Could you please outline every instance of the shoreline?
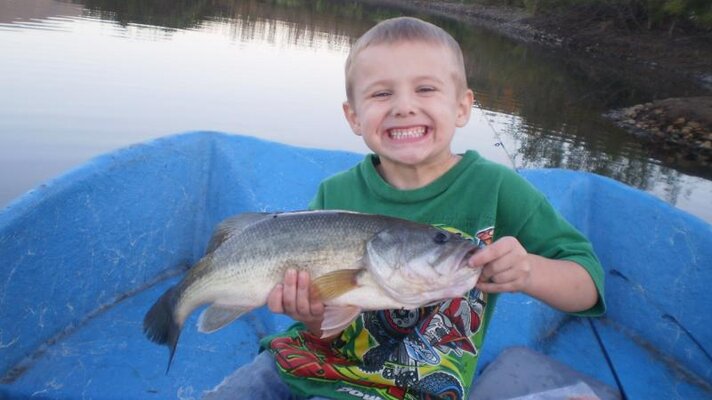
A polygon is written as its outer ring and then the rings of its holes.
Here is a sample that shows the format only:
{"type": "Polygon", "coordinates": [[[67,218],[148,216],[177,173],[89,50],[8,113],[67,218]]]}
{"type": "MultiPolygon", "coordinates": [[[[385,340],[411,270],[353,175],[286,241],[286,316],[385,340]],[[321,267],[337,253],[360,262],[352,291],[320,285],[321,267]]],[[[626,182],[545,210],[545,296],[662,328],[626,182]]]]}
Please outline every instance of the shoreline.
{"type": "Polygon", "coordinates": [[[515,7],[474,4],[464,4],[459,2],[446,0],[359,0],[360,2],[373,5],[385,5],[455,19],[462,22],[483,27],[494,31],[510,39],[551,49],[567,51],[582,57],[589,56],[600,60],[611,59],[626,61],[630,67],[646,68],[651,72],[658,71],[689,80],[700,87],[700,91],[712,95],[712,58],[706,56],[712,53],[712,32],[706,35],[694,34],[676,34],[672,36],[660,31],[642,31],[634,32],[617,29],[604,22],[592,26],[593,20],[581,21],[577,13],[585,13],[586,9],[579,9],[574,12],[533,16],[526,11],[515,7]]]}
{"type": "Polygon", "coordinates": [[[364,4],[389,6],[454,19],[464,23],[489,29],[512,40],[571,55],[588,63],[600,65],[604,68],[619,67],[633,75],[639,75],[636,83],[649,87],[653,97],[640,104],[630,104],[621,108],[609,110],[602,115],[619,127],[631,134],[645,139],[668,157],[685,164],[708,168],[712,167],[712,57],[706,56],[712,53],[712,35],[686,34],[670,35],[666,32],[641,30],[636,32],[613,27],[605,22],[594,21],[586,15],[585,7],[559,14],[552,13],[544,16],[532,16],[524,10],[513,7],[463,3],[445,0],[432,1],[416,0],[359,0],[364,4]],[[681,94],[673,98],[655,98],[659,85],[678,88],[681,94]]]}

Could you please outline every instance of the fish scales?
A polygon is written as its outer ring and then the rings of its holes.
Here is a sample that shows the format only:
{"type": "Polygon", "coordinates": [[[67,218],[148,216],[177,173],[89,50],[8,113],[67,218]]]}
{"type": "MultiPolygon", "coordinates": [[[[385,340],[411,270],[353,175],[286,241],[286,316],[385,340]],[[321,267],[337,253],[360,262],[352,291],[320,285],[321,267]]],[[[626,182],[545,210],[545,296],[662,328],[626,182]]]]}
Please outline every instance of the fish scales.
{"type": "Polygon", "coordinates": [[[245,307],[258,307],[275,284],[279,282],[288,268],[307,270],[314,277],[338,270],[359,268],[358,262],[364,253],[365,242],[377,232],[403,222],[388,218],[376,218],[363,214],[324,212],[316,213],[307,212],[290,214],[275,214],[246,228],[238,235],[230,238],[210,255],[213,263],[194,274],[190,274],[184,285],[177,306],[178,319],[182,322],[197,305],[222,300],[223,303],[245,307]],[[252,282],[250,286],[237,291],[230,282],[252,282]],[[240,296],[239,302],[235,297],[240,296]]]}
{"type": "Polygon", "coordinates": [[[388,226],[387,222],[375,221],[371,218],[359,218],[358,213],[355,217],[345,218],[343,214],[329,213],[310,215],[306,212],[305,215],[282,215],[254,224],[234,240],[230,240],[214,252],[214,258],[224,258],[225,262],[235,268],[228,268],[243,279],[283,276],[287,268],[298,266],[305,269],[327,268],[323,271],[347,268],[363,255],[366,241],[376,233],[388,226]]]}

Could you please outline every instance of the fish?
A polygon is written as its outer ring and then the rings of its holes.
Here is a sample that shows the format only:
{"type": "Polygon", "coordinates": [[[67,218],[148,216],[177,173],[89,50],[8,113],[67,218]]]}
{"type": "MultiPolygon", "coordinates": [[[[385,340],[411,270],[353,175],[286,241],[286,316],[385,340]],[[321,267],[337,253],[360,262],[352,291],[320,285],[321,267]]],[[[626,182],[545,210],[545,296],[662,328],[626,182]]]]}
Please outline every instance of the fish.
{"type": "Polygon", "coordinates": [[[283,278],[288,269],[309,271],[312,286],[325,306],[324,320],[321,327],[323,337],[331,336],[346,328],[363,311],[387,309],[412,309],[462,295],[474,287],[482,270],[468,264],[469,257],[480,248],[476,243],[450,231],[430,225],[387,216],[337,210],[271,213],[246,212],[226,219],[215,228],[203,257],[187,271],[182,280],[163,294],[146,313],[143,324],[144,333],[150,341],[169,347],[168,370],[173,359],[184,322],[199,307],[207,305],[198,318],[198,331],[205,333],[215,332],[251,310],[264,305],[270,292],[283,278]]]}

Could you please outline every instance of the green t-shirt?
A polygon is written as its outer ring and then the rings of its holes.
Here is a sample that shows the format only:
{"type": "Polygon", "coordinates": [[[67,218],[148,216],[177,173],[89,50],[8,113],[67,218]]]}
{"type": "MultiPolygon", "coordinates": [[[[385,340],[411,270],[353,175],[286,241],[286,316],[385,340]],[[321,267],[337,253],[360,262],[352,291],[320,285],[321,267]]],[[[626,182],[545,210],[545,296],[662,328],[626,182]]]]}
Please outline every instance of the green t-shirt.
{"type": "MultiPolygon", "coordinates": [[[[263,346],[273,352],[282,378],[297,394],[342,399],[364,398],[379,399],[415,399],[427,394],[451,398],[465,398],[469,391],[496,297],[474,289],[461,297],[416,310],[391,310],[364,312],[332,343],[323,342],[305,332],[302,324],[296,324],[286,332],[263,339],[263,346]]],[[[542,194],[513,171],[480,157],[478,153],[470,150],[445,174],[425,187],[412,190],[398,190],[384,181],[375,168],[379,158],[371,154],[356,166],[322,182],[317,194],[310,204],[311,209],[339,209],[392,216],[440,226],[487,244],[503,236],[515,236],[528,252],[554,259],[564,259],[576,262],[589,272],[599,292],[599,304],[577,315],[592,316],[604,313],[602,269],[588,241],[555,211],[542,194]]]]}

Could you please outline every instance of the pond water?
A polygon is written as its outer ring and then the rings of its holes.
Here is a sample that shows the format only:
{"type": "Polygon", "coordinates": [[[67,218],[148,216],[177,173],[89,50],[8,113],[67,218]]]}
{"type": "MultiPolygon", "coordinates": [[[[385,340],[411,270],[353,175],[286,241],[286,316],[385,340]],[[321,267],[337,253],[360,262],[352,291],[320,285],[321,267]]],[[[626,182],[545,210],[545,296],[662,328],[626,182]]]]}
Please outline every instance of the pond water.
{"type": "Polygon", "coordinates": [[[468,80],[477,98],[471,122],[457,133],[453,148],[459,152],[471,148],[496,161],[517,168],[558,167],[596,172],[641,188],[712,223],[712,172],[685,164],[617,128],[600,116],[607,109],[657,98],[696,94],[696,88],[665,80],[655,85],[645,85],[652,79],[620,66],[573,59],[516,43],[485,30],[444,19],[350,1],[300,0],[245,1],[227,0],[0,0],[0,203],[1,208],[31,188],[103,152],[156,137],[193,130],[213,130],[250,135],[302,146],[366,152],[367,148],[350,131],[342,115],[341,104],[344,99],[343,64],[352,41],[379,20],[398,15],[415,15],[443,26],[461,43],[468,66],[468,80]]]}

